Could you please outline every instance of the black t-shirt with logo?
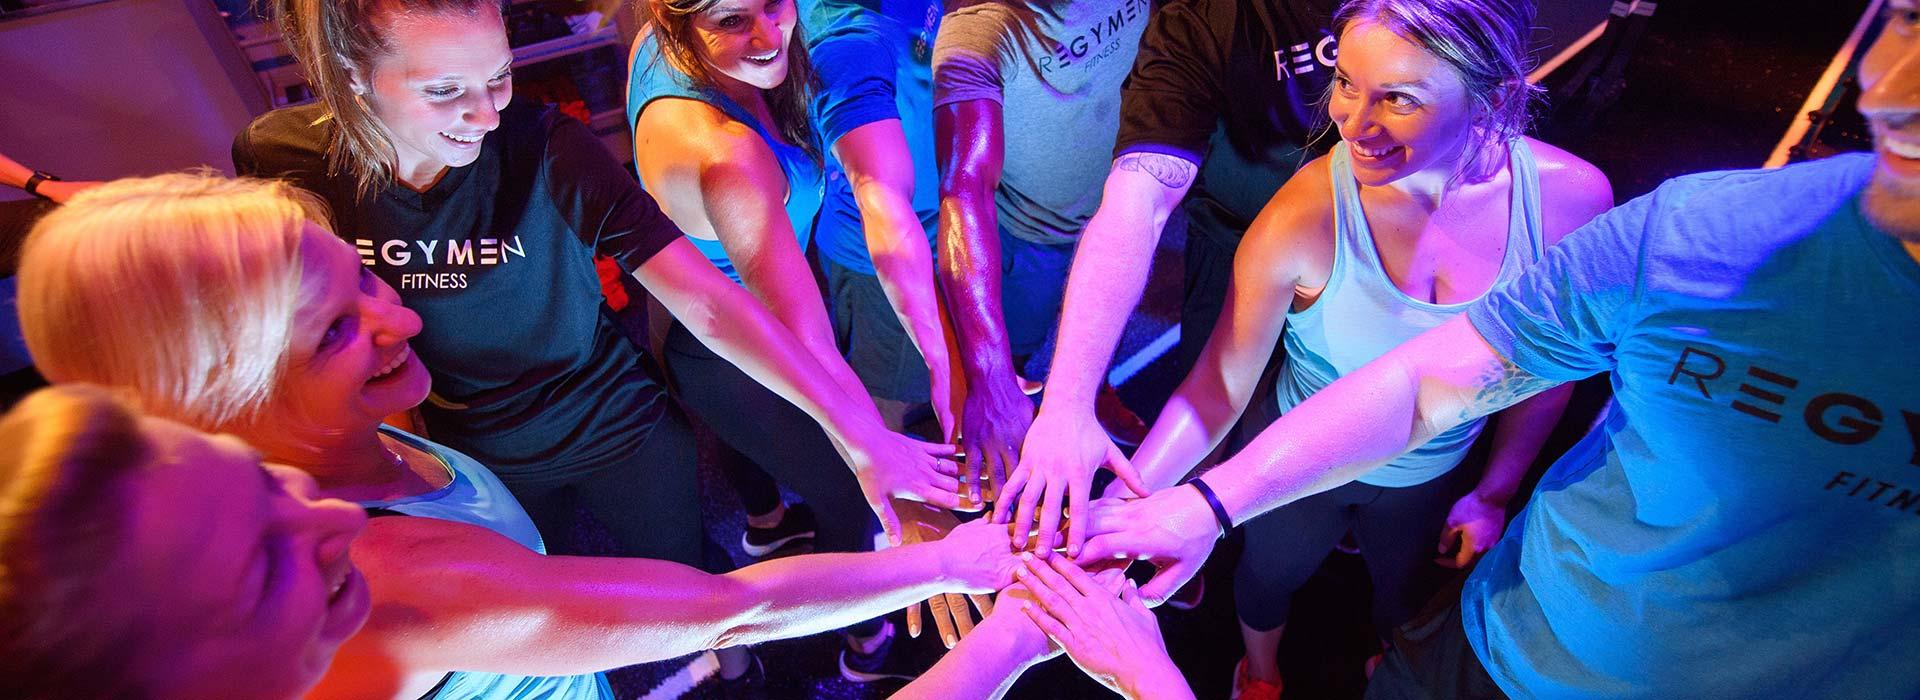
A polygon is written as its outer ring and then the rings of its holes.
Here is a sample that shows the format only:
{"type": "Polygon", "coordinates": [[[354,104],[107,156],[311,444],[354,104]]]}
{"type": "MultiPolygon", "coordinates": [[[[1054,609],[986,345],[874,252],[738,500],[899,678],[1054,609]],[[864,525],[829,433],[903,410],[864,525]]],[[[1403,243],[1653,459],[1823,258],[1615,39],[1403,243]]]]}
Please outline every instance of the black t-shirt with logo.
{"type": "Polygon", "coordinates": [[[1114,153],[1155,152],[1181,157],[1202,166],[1189,200],[1190,227],[1234,247],[1247,226],[1290,174],[1310,158],[1308,144],[1318,125],[1325,123],[1323,99],[1331,82],[1337,47],[1330,21],[1338,3],[1332,0],[1169,0],[1154,11],[1122,93],[1121,122],[1114,153]]]}
{"type": "Polygon", "coordinates": [[[629,273],[682,234],[583,125],[544,106],[516,101],[500,112],[501,125],[486,137],[476,163],[451,170],[426,193],[395,183],[358,197],[349,174],[328,175],[324,156],[330,125],[320,104],[287,108],[262,115],[237,137],[232,150],[237,171],[246,175],[285,178],[322,196],[333,207],[336,231],[425,323],[411,346],[432,374],[434,395],[421,408],[432,437],[474,457],[514,482],[533,483],[562,480],[634,453],[665,408],[662,387],[647,373],[641,353],[601,312],[602,297],[593,257],[607,256],[629,273]]]}

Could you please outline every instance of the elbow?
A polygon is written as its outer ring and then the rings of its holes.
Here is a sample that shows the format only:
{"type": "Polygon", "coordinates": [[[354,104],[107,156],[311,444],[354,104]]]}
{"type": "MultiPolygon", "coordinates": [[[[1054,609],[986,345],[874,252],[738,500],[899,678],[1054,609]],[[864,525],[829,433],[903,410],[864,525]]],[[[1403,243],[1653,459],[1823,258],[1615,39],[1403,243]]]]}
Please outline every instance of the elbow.
{"type": "Polygon", "coordinates": [[[698,295],[688,302],[672,310],[673,318],[695,336],[703,339],[710,338],[729,326],[724,321],[722,306],[726,303],[712,295],[698,295]]]}
{"type": "Polygon", "coordinates": [[[719,649],[765,641],[757,631],[770,614],[770,602],[767,596],[749,584],[727,575],[713,576],[717,584],[706,600],[717,608],[715,618],[721,623],[714,628],[707,649],[719,649]]]}

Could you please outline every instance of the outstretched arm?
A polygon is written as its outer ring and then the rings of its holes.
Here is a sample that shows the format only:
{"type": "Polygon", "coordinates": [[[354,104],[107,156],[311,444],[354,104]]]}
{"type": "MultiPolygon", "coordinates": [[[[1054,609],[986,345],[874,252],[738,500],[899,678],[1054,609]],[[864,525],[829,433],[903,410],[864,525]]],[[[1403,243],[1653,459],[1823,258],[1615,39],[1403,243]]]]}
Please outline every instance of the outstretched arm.
{"type": "Polygon", "coordinates": [[[465,524],[421,518],[386,518],[373,523],[354,545],[353,556],[372,590],[373,613],[364,629],[346,644],[317,694],[335,697],[391,696],[399,679],[454,669],[522,675],[580,674],[716,648],[805,635],[838,628],[942,591],[986,592],[1009,583],[1017,560],[1007,551],[1005,531],[984,522],[962,527],[941,541],[858,554],[813,554],[764,562],[723,575],[711,575],[674,563],[646,559],[542,556],[488,530],[465,524]]]}
{"type": "Polygon", "coordinates": [[[975,99],[939,105],[934,114],[937,151],[941,175],[939,243],[942,251],[939,281],[949,301],[968,391],[962,406],[961,446],[968,456],[967,477],[975,501],[985,498],[981,485],[983,476],[997,487],[1005,483],[1033,418],[1033,403],[1021,392],[1012,362],[1001,300],[1001,253],[994,202],[1004,156],[1003,116],[1000,103],[990,99],[975,99]]]}
{"type": "Polygon", "coordinates": [[[659,100],[642,112],[636,131],[636,165],[675,224],[688,231],[710,232],[719,239],[752,295],[729,282],[688,243],[678,240],[636,269],[636,275],[687,328],[718,353],[820,421],[853,468],[867,500],[891,538],[898,542],[899,525],[889,503],[892,496],[958,508],[957,467],[936,457],[951,450],[887,432],[875,406],[834,345],[824,306],[779,199],[769,193],[786,193],[788,184],[765,144],[709,106],[685,100],[659,100]]]}
{"type": "Polygon", "coordinates": [[[1176,485],[1216,447],[1244,411],[1282,331],[1304,271],[1312,261],[1327,258],[1331,251],[1324,162],[1316,162],[1304,168],[1279,190],[1250,227],[1238,251],[1221,316],[1192,370],[1163,408],[1149,435],[1132,458],[1147,486],[1157,490],[1176,485]]]}
{"type": "Polygon", "coordinates": [[[1069,274],[1046,395],[1022,449],[1020,465],[1002,493],[995,516],[1026,524],[1038,513],[1040,551],[1051,551],[1063,507],[1070,511],[1067,550],[1075,554],[1084,538],[1086,505],[1094,471],[1105,464],[1142,494],[1145,488],[1095,418],[1094,401],[1118,339],[1145,286],[1150,261],[1164,225],[1194,180],[1198,165],[1183,158],[1151,152],[1131,152],[1116,158],[1104,187],[1102,202],[1082,236],[1069,274]]]}
{"type": "MultiPolygon", "coordinates": [[[[95,181],[81,181],[47,180],[37,184],[35,190],[38,195],[56,203],[64,203],[74,195],[81,191],[104,183],[95,181]]],[[[3,155],[0,155],[0,184],[24,190],[26,184],[33,174],[33,170],[3,155]]]]}
{"type": "MultiPolygon", "coordinates": [[[[1235,457],[1209,472],[1204,480],[1214,489],[1232,522],[1239,523],[1303,497],[1346,483],[1457,424],[1503,409],[1558,384],[1527,373],[1493,350],[1465,316],[1459,316],[1408,342],[1329,385],[1281,417],[1235,457]]],[[[1150,601],[1162,601],[1197,571],[1220,532],[1205,500],[1191,486],[1163,490],[1149,498],[1130,502],[1106,501],[1094,512],[1093,535],[1079,558],[1084,562],[1122,555],[1153,559],[1164,568],[1142,592],[1150,601]]]]}
{"type": "Polygon", "coordinates": [[[854,128],[834,143],[833,150],[844,168],[861,214],[866,243],[884,293],[929,370],[931,398],[943,435],[950,435],[953,425],[951,367],[933,275],[933,255],[912,202],[915,187],[935,187],[934,183],[916,183],[913,163],[899,119],[884,119],[854,128]]]}

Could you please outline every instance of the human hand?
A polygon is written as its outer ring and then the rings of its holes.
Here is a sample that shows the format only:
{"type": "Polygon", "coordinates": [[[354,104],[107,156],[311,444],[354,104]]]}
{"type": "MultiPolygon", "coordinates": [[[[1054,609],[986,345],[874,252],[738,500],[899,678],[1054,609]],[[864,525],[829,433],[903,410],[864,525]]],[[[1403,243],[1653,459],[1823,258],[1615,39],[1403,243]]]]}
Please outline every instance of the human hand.
{"type": "Polygon", "coordinates": [[[1119,586],[1103,585],[1067,558],[1057,556],[1048,561],[1029,559],[1016,575],[1030,588],[1036,603],[1023,603],[1020,608],[1088,675],[1123,696],[1133,698],[1190,696],[1190,690],[1169,657],[1155,615],[1144,605],[1134,584],[1121,578],[1119,586]]]}
{"type": "Polygon", "coordinates": [[[959,445],[966,456],[965,484],[970,486],[970,498],[975,504],[998,499],[995,492],[1007,482],[1008,474],[1018,463],[1021,446],[1034,419],[1034,403],[1013,382],[984,380],[970,385],[963,403],[959,445]],[[982,483],[990,483],[992,488],[985,487],[982,483]]]}
{"type": "Polygon", "coordinates": [[[1164,490],[1144,499],[1102,499],[1093,503],[1088,524],[1089,538],[1075,561],[1082,566],[1092,566],[1111,559],[1147,560],[1159,570],[1141,590],[1142,597],[1151,607],[1161,604],[1199,571],[1222,533],[1205,500],[1194,487],[1183,486],[1164,490]]]}
{"type": "MultiPolygon", "coordinates": [[[[974,620],[968,609],[969,599],[983,618],[993,610],[991,596],[981,593],[966,595],[959,593],[942,593],[929,598],[925,603],[944,644],[950,649],[974,628],[974,620]]],[[[960,524],[951,512],[916,503],[896,501],[893,505],[902,519],[903,528],[902,535],[906,544],[942,541],[960,524]]],[[[998,559],[1011,559],[1004,533],[997,538],[984,538],[988,563],[998,559]]],[[[909,636],[917,638],[923,630],[922,603],[914,603],[906,609],[906,622],[909,636]]],[[[970,530],[945,546],[962,551],[975,544],[970,539],[976,534],[970,530]]],[[[978,552],[957,551],[956,555],[963,561],[969,556],[978,556],[978,552]]]]}
{"type": "Polygon", "coordinates": [[[1056,537],[1064,507],[1067,518],[1065,545],[1069,556],[1078,556],[1086,537],[1087,506],[1094,471],[1103,466],[1109,469],[1139,497],[1150,493],[1133,467],[1090,412],[1041,412],[1033,421],[1024,440],[1018,464],[1001,489],[994,513],[996,520],[1016,524],[1016,544],[1025,544],[1024,533],[1038,515],[1037,542],[1033,547],[1041,558],[1048,556],[1059,541],[1056,537]]]}
{"type": "Polygon", "coordinates": [[[835,445],[853,470],[865,498],[878,518],[891,543],[897,545],[902,543],[900,520],[893,509],[891,499],[896,498],[924,503],[946,509],[960,509],[963,505],[959,496],[958,467],[951,459],[955,449],[950,445],[929,443],[886,430],[877,423],[851,440],[834,440],[835,445]]]}
{"type": "Polygon", "coordinates": [[[1436,550],[1440,555],[1434,562],[1447,568],[1465,569],[1502,536],[1506,520],[1505,503],[1493,503],[1474,492],[1470,492],[1455,502],[1450,511],[1436,550]]]}

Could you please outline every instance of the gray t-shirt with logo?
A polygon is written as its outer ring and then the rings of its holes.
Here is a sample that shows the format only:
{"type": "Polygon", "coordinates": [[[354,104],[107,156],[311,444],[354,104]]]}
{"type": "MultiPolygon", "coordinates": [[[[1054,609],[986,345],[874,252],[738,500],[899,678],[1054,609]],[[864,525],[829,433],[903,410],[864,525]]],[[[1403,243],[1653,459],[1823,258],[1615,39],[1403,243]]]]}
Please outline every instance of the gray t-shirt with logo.
{"type": "Polygon", "coordinates": [[[1150,0],[1077,0],[1056,3],[986,2],[955,10],[943,18],[934,49],[934,106],[984,98],[1001,104],[1004,123],[1004,159],[996,206],[1000,226],[1016,238],[1046,244],[1072,244],[1098,207],[1119,123],[1120,88],[1131,67],[1151,10],[1150,0]]]}

